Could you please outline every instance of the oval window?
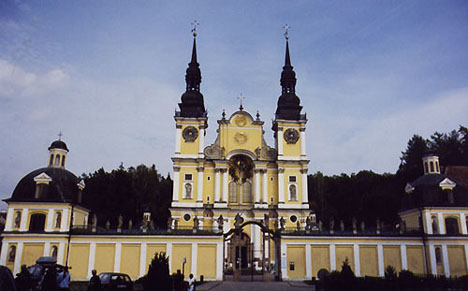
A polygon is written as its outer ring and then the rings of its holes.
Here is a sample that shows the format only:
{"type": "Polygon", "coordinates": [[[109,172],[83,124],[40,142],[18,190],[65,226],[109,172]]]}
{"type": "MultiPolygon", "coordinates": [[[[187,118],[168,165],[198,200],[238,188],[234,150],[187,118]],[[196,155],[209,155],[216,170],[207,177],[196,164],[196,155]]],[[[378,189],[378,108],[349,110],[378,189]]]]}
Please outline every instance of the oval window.
{"type": "Polygon", "coordinates": [[[184,218],[185,221],[189,221],[191,218],[190,214],[185,214],[183,218],[184,218]]]}

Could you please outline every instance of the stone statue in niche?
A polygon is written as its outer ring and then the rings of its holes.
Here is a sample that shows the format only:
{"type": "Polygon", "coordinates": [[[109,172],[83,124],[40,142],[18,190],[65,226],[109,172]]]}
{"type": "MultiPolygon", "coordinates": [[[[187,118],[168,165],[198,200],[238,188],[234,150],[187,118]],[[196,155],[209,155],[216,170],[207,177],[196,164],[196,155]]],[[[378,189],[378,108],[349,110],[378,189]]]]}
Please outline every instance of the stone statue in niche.
{"type": "Polygon", "coordinates": [[[218,229],[221,233],[223,231],[224,221],[224,219],[222,215],[220,215],[217,220],[218,224],[218,229]]]}
{"type": "Polygon", "coordinates": [[[285,230],[285,221],[283,217],[281,217],[280,220],[280,230],[283,231],[285,230]]]}
{"type": "Polygon", "coordinates": [[[332,217],[329,223],[329,230],[332,235],[334,233],[334,229],[335,223],[333,218],[332,217]]]}
{"type": "Polygon", "coordinates": [[[150,229],[153,230],[155,229],[154,221],[152,219],[150,222],[150,229]]]}
{"type": "Polygon", "coordinates": [[[129,219],[128,224],[128,229],[131,230],[132,229],[133,223],[131,219],[129,219]]]}
{"type": "Polygon", "coordinates": [[[92,231],[95,232],[96,232],[97,228],[97,221],[98,219],[96,213],[93,214],[92,225],[92,231]]]}
{"type": "Polygon", "coordinates": [[[118,220],[118,228],[119,228],[121,229],[123,225],[123,220],[124,222],[123,216],[120,214],[119,213],[118,220]]]}
{"type": "Polygon", "coordinates": [[[437,219],[435,216],[432,216],[432,229],[434,234],[438,234],[439,233],[437,219]]]}
{"type": "Polygon", "coordinates": [[[111,221],[107,220],[105,225],[106,229],[110,229],[110,222],[111,221]]]}
{"type": "Polygon", "coordinates": [[[242,224],[244,221],[244,220],[240,214],[238,212],[235,217],[235,221],[234,225],[236,229],[239,229],[242,224]]]}
{"type": "Polygon", "coordinates": [[[14,262],[16,253],[16,247],[14,246],[12,246],[11,245],[10,250],[8,254],[8,262],[14,262]]]}
{"type": "Polygon", "coordinates": [[[361,232],[364,232],[365,230],[365,223],[363,220],[361,223],[361,232]]]}
{"type": "Polygon", "coordinates": [[[186,183],[185,186],[185,198],[191,198],[192,196],[192,184],[190,183],[186,183]]]}
{"type": "Polygon", "coordinates": [[[21,217],[21,213],[20,212],[16,212],[14,222],[14,226],[15,228],[19,228],[20,226],[21,217]]]}
{"type": "Polygon", "coordinates": [[[295,201],[297,201],[297,195],[296,191],[297,193],[296,185],[292,184],[289,186],[290,196],[290,200],[295,201]]]}
{"type": "Polygon", "coordinates": [[[61,220],[61,213],[59,212],[57,212],[56,215],[55,228],[60,228],[61,220]]]}
{"type": "Polygon", "coordinates": [[[345,230],[345,226],[343,220],[340,220],[340,230],[343,231],[345,230]]]}
{"type": "Polygon", "coordinates": [[[301,230],[301,226],[299,221],[298,219],[296,223],[297,231],[300,231],[301,230]]]}

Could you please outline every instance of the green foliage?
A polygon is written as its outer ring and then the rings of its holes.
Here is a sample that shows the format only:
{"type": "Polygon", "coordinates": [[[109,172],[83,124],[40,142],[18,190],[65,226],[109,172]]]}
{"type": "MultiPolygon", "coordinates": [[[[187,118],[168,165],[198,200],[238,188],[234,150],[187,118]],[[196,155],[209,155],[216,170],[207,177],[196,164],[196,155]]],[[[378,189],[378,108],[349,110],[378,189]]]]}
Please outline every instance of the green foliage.
{"type": "Polygon", "coordinates": [[[159,252],[161,253],[156,253],[149,266],[148,273],[145,278],[143,282],[143,286],[145,291],[155,290],[159,290],[166,291],[172,290],[172,283],[171,278],[169,272],[169,259],[164,252],[159,252]]]}
{"type": "Polygon", "coordinates": [[[134,225],[142,220],[143,211],[147,208],[151,210],[153,219],[155,218],[155,226],[159,228],[166,228],[167,224],[167,220],[170,215],[169,209],[172,198],[172,181],[169,176],[163,177],[158,173],[154,165],[149,168],[143,165],[126,169],[122,165],[117,169],[107,172],[102,168],[91,174],[83,175],[86,185],[83,195],[83,201],[98,217],[98,224],[103,227],[108,219],[112,226],[116,226],[120,213],[124,218],[126,228],[126,223],[131,219],[134,225]]]}

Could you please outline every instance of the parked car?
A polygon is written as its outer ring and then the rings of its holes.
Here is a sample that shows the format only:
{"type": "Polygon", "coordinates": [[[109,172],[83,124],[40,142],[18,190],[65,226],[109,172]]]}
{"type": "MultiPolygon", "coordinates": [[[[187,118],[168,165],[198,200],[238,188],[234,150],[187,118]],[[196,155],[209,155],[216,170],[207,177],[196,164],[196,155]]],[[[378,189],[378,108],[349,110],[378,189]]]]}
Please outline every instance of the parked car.
{"type": "Polygon", "coordinates": [[[129,276],[129,275],[122,273],[118,273],[104,272],[99,274],[99,278],[100,278],[103,289],[103,290],[108,291],[116,291],[118,290],[133,291],[133,283],[129,276]]]}
{"type": "Polygon", "coordinates": [[[34,290],[40,290],[40,284],[43,277],[45,273],[48,268],[55,268],[56,275],[57,274],[64,270],[64,266],[60,265],[56,263],[56,258],[54,257],[40,257],[40,258],[36,260],[36,264],[28,267],[28,270],[31,275],[31,279],[33,283],[34,288],[37,288],[34,290]]]}

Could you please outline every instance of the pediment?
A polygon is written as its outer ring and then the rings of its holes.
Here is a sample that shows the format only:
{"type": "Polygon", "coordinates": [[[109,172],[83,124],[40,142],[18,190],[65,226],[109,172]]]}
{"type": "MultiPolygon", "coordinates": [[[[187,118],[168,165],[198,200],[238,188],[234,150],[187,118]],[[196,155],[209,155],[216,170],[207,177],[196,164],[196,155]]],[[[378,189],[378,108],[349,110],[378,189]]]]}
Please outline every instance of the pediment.
{"type": "Polygon", "coordinates": [[[34,176],[34,181],[37,183],[48,183],[52,181],[52,178],[49,176],[44,172],[43,172],[40,174],[35,177],[34,176]]]}
{"type": "Polygon", "coordinates": [[[412,193],[415,189],[410,183],[407,183],[405,187],[405,192],[408,194],[412,193]]]}
{"type": "Polygon", "coordinates": [[[456,185],[457,184],[448,178],[446,178],[440,182],[439,185],[442,190],[452,190],[456,185]]]}

